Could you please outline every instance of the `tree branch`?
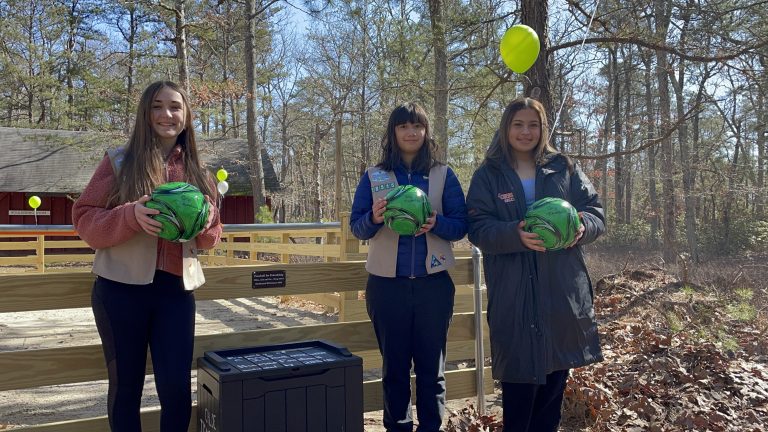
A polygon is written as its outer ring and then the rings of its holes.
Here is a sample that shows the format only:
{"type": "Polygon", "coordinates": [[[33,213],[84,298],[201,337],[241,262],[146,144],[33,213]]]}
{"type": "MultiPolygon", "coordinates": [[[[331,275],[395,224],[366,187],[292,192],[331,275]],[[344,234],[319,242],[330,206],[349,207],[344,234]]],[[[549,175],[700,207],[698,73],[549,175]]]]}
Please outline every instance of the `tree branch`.
{"type": "MultiPolygon", "coordinates": [[[[611,36],[609,37],[594,37],[585,39],[584,43],[594,44],[607,43],[633,44],[639,46],[655,50],[661,50],[690,61],[699,62],[710,62],[731,60],[739,57],[746,53],[768,46],[768,39],[757,44],[748,46],[741,50],[718,56],[713,56],[695,55],[683,52],[673,47],[648,41],[637,37],[625,37],[611,36]]],[[[549,47],[549,51],[552,52],[581,45],[582,40],[574,40],[549,47]]]]}

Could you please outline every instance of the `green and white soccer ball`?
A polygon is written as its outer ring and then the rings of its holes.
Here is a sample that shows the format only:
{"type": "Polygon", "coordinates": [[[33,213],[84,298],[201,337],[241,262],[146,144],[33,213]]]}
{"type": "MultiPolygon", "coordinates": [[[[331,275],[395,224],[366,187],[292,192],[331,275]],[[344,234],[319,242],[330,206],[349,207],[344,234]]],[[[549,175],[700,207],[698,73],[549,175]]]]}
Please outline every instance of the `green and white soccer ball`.
{"type": "Polygon", "coordinates": [[[193,238],[203,230],[208,218],[209,204],[198,188],[193,185],[183,182],[171,182],[160,185],[152,192],[151,199],[145,203],[146,207],[158,210],[161,213],[151,216],[162,224],[162,228],[157,236],[170,241],[185,242],[193,238]]]}
{"type": "Polygon", "coordinates": [[[417,187],[410,185],[401,185],[388,193],[384,198],[387,202],[385,211],[383,215],[386,226],[401,235],[414,235],[432,214],[432,209],[427,194],[417,187]]]}
{"type": "Polygon", "coordinates": [[[538,200],[531,205],[526,213],[524,230],[538,235],[547,250],[557,250],[565,248],[573,242],[581,224],[577,211],[572,205],[563,199],[549,197],[538,200]]]}

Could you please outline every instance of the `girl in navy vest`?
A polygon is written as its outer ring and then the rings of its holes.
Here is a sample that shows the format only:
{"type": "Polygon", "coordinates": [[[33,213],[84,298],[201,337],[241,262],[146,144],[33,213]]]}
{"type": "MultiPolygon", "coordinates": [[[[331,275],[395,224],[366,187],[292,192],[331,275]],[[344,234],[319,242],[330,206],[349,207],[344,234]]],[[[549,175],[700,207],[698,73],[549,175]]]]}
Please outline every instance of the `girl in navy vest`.
{"type": "Polygon", "coordinates": [[[452,170],[435,159],[437,146],[430,134],[429,123],[424,109],[416,103],[407,103],[392,110],[382,142],[381,161],[362,176],[355,193],[350,222],[352,232],[358,239],[370,241],[366,267],[370,274],[366,288],[367,310],[375,331],[383,362],[382,378],[384,398],[384,425],[387,431],[413,431],[410,379],[412,366],[416,376],[416,404],[419,432],[436,432],[440,430],[444,418],[446,392],[444,372],[447,334],[453,311],[455,287],[447,271],[453,264],[450,242],[462,239],[467,231],[465,199],[459,181],[452,170]],[[407,184],[414,185],[428,194],[434,213],[414,236],[398,235],[384,224],[383,214],[387,204],[383,198],[393,187],[407,184]]]}
{"type": "Polygon", "coordinates": [[[160,430],[164,432],[187,432],[191,411],[191,365],[193,350],[195,315],[195,299],[192,291],[205,281],[196,256],[197,249],[211,249],[219,241],[222,230],[217,209],[211,204],[208,220],[203,231],[186,243],[177,243],[158,238],[160,224],[151,217],[159,212],[145,206],[153,189],[161,183],[183,181],[196,185],[210,202],[216,199],[216,189],[208,171],[200,161],[195,140],[192,112],[185,92],[172,82],[160,81],[149,85],[142,94],[131,137],[124,148],[108,152],[73,207],[73,223],[80,237],[96,251],[93,272],[97,275],[92,294],[92,306],[106,361],[109,382],[108,393],[108,416],[111,431],[141,431],[140,408],[147,358],[147,348],[151,350],[156,387],[161,406],[160,430]]]}

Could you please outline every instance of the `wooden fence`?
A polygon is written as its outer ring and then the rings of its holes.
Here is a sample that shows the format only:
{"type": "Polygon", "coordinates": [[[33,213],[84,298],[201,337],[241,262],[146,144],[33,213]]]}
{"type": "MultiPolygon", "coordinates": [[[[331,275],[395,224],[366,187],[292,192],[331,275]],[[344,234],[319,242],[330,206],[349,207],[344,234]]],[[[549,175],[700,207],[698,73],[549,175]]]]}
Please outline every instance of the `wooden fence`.
{"type": "MultiPolygon", "coordinates": [[[[236,229],[227,233],[227,244],[239,245],[235,248],[226,248],[212,254],[213,265],[205,269],[207,283],[196,292],[196,300],[230,299],[267,296],[338,295],[350,301],[341,303],[340,317],[346,311],[346,322],[337,323],[197,336],[195,340],[194,358],[201,357],[205,351],[315,339],[327,339],[344,346],[363,359],[364,370],[382,367],[372,327],[364,311],[364,301],[358,299],[357,293],[364,288],[367,277],[363,261],[343,261],[365,250],[342,229],[343,223],[326,231],[310,233],[326,240],[307,249],[293,247],[292,232],[279,234],[280,242],[254,246],[254,241],[244,242],[241,247],[236,240],[243,232],[236,229]],[[332,262],[252,264],[248,262],[259,253],[279,253],[282,259],[298,251],[329,252],[332,244],[338,244],[338,256],[322,256],[332,262]],[[251,289],[253,271],[285,270],[286,287],[251,289]]],[[[101,345],[95,344],[83,346],[0,352],[0,391],[106,379],[101,345]]],[[[66,272],[30,272],[19,274],[0,274],[0,313],[89,307],[93,275],[86,269],[66,272]]],[[[451,274],[457,286],[456,311],[450,328],[447,361],[474,359],[476,323],[471,301],[474,272],[472,257],[459,257],[451,274]]],[[[477,396],[476,369],[471,368],[446,372],[449,400],[477,396]]],[[[84,432],[108,430],[106,416],[28,427],[19,430],[39,431],[84,432]]],[[[364,381],[364,410],[369,411],[382,409],[381,380],[364,381]]],[[[159,431],[159,408],[141,411],[144,431],[159,431]]],[[[494,390],[489,370],[484,370],[483,388],[486,395],[494,390]]],[[[43,256],[50,243],[44,239],[35,245],[36,256],[43,256]]],[[[258,228],[246,234],[250,240],[255,236],[262,231],[258,228]]],[[[81,247],[75,241],[57,247],[81,247]]],[[[189,431],[195,430],[195,408],[189,431]]],[[[480,321],[484,328],[483,334],[488,335],[484,317],[480,321]]],[[[151,373],[151,362],[146,369],[151,373]]]]}
{"type": "MultiPolygon", "coordinates": [[[[341,223],[302,224],[225,225],[222,241],[212,250],[202,252],[200,259],[204,267],[217,266],[312,262],[326,262],[364,260],[367,255],[367,245],[353,237],[349,229],[349,213],[343,213],[341,223]]],[[[14,272],[37,272],[41,273],[83,271],[93,260],[93,252],[84,241],[77,238],[77,233],[68,226],[58,226],[54,229],[42,230],[38,231],[13,232],[0,230],[0,267],[13,268],[14,272]]],[[[301,298],[322,305],[328,312],[338,312],[340,321],[364,319],[367,315],[363,298],[356,292],[309,293],[301,298]]],[[[457,288],[457,304],[471,306],[471,290],[457,288]]],[[[470,256],[470,249],[455,249],[456,256],[470,256]]],[[[289,301],[292,296],[282,295],[281,302],[289,301]]],[[[471,310],[464,306],[461,310],[471,310]]]]}

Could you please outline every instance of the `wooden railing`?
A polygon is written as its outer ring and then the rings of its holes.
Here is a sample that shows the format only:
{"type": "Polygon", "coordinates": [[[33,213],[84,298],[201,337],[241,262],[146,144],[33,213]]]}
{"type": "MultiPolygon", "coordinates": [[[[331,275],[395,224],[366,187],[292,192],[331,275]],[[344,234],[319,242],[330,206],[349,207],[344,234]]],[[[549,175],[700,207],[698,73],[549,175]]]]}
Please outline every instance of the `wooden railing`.
{"type": "MultiPolygon", "coordinates": [[[[344,213],[341,222],[329,223],[266,224],[256,225],[225,225],[221,243],[214,249],[202,253],[201,262],[206,265],[269,264],[277,262],[288,263],[299,258],[316,258],[327,262],[363,259],[368,248],[352,236],[349,230],[349,213],[344,213]]],[[[15,267],[15,271],[58,272],[67,270],[65,263],[85,264],[93,262],[93,252],[86,243],[78,238],[75,230],[69,225],[43,226],[22,230],[15,226],[0,225],[0,267],[15,267]]]]}
{"type": "MultiPolygon", "coordinates": [[[[225,225],[222,240],[214,249],[201,252],[200,260],[204,267],[220,266],[286,263],[346,261],[364,260],[367,255],[367,245],[355,238],[349,230],[349,213],[342,213],[342,222],[322,223],[270,224],[248,225],[225,225]]],[[[34,230],[18,230],[9,226],[0,226],[0,268],[12,268],[12,273],[27,272],[60,272],[83,271],[93,260],[93,252],[84,241],[77,239],[77,234],[71,226],[41,226],[34,230]]],[[[366,318],[365,303],[356,292],[333,292],[304,295],[303,299],[322,305],[328,312],[339,312],[340,322],[366,318]]],[[[457,304],[464,305],[458,310],[469,310],[471,291],[458,289],[457,294],[457,304]]],[[[460,248],[455,250],[456,256],[470,256],[470,250],[460,248]]],[[[290,301],[290,296],[282,295],[281,301],[290,301]]]]}
{"type": "MultiPolygon", "coordinates": [[[[196,292],[196,300],[229,299],[267,296],[326,295],[337,293],[351,301],[343,304],[341,314],[347,303],[346,322],[198,336],[195,340],[194,358],[201,357],[205,351],[315,339],[327,339],[344,346],[363,359],[364,370],[382,367],[372,327],[364,311],[364,301],[357,299],[357,292],[364,289],[367,277],[363,261],[310,263],[243,264],[238,261],[235,265],[213,265],[205,270],[207,283],[196,292]],[[251,289],[252,272],[284,269],[286,273],[286,287],[251,289]]],[[[106,379],[101,345],[95,344],[83,346],[0,352],[0,391],[106,379]]],[[[88,269],[63,273],[50,273],[0,274],[0,313],[89,307],[93,276],[88,269]]],[[[449,361],[474,358],[477,323],[484,327],[483,334],[488,335],[484,317],[478,320],[471,303],[475,269],[471,257],[460,257],[451,273],[457,288],[456,308],[449,332],[447,357],[449,361]]],[[[458,399],[478,395],[477,370],[471,368],[446,372],[448,399],[458,399]]],[[[28,427],[19,430],[41,431],[82,432],[108,430],[107,419],[103,416],[28,427]]],[[[381,380],[364,381],[364,410],[369,411],[382,409],[381,380]]],[[[141,411],[144,431],[159,431],[159,408],[141,411]]],[[[494,390],[489,371],[483,370],[483,392],[489,394],[494,390]]],[[[353,242],[340,231],[334,236],[323,233],[323,238],[340,242],[353,242]]],[[[264,253],[285,252],[290,249],[271,249],[264,253]]],[[[194,413],[189,431],[194,430],[194,413]]],[[[238,252],[254,252],[256,248],[238,252]]],[[[240,260],[234,253],[231,259],[240,260]]],[[[151,362],[146,369],[151,373],[151,362]]]]}

